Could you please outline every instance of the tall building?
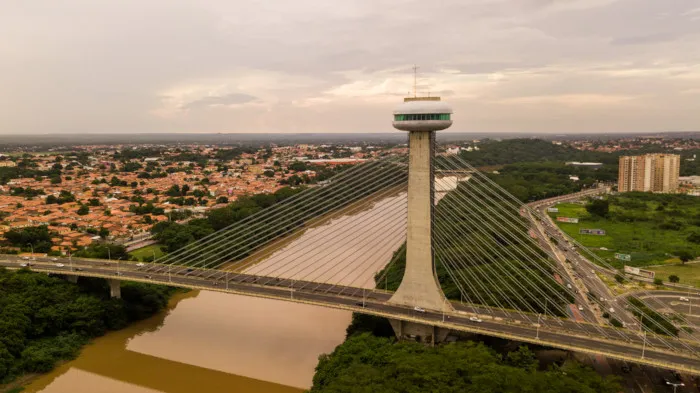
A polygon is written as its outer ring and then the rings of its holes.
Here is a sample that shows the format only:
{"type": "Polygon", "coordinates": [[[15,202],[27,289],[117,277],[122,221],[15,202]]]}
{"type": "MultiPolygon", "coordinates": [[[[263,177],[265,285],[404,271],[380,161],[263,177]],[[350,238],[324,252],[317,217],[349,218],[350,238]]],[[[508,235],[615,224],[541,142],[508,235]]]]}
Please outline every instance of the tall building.
{"type": "Polygon", "coordinates": [[[678,181],[680,170],[680,155],[670,154],[648,154],[637,156],[623,156],[619,158],[618,192],[640,191],[647,192],[672,193],[677,191],[679,182],[678,181]]]}

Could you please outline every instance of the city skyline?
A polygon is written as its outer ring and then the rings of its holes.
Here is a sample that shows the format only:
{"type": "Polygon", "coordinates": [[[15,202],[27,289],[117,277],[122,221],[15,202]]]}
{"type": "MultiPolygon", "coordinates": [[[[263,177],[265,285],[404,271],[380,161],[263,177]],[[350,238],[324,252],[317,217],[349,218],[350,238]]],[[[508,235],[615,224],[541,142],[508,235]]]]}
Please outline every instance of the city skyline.
{"type": "Polygon", "coordinates": [[[694,0],[663,2],[652,0],[510,0],[446,1],[438,5],[413,0],[379,1],[362,0],[332,5],[311,1],[265,4],[249,1],[127,1],[111,4],[69,0],[56,4],[35,1],[4,4],[0,19],[0,85],[0,134],[117,133],[208,133],[391,132],[390,110],[398,99],[412,91],[412,65],[418,64],[419,93],[440,95],[451,102],[458,114],[455,132],[651,132],[696,130],[700,99],[700,54],[695,50],[700,44],[700,9],[694,0]]]}

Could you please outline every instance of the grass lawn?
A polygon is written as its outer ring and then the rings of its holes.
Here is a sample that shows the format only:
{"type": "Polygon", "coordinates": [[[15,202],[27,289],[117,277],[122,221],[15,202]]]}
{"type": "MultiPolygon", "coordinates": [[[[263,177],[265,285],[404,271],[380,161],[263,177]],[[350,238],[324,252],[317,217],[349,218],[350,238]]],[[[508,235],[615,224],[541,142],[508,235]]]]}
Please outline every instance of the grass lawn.
{"type": "Polygon", "coordinates": [[[155,250],[156,259],[166,254],[160,249],[161,245],[159,244],[154,244],[148,246],[137,249],[130,252],[129,251],[129,255],[137,257],[142,262],[144,257],[148,257],[152,258],[155,250]]]}
{"type": "Polygon", "coordinates": [[[680,279],[679,284],[690,285],[700,287],[700,264],[696,263],[690,263],[692,264],[678,265],[672,265],[648,268],[648,269],[657,272],[655,277],[660,278],[664,281],[668,281],[668,275],[677,275],[680,279]]]}
{"type": "Polygon", "coordinates": [[[579,218],[579,224],[555,222],[565,232],[616,267],[620,267],[626,263],[613,258],[615,253],[630,254],[632,259],[627,265],[642,267],[651,265],[675,263],[681,262],[674,256],[680,250],[690,250],[696,255],[700,255],[700,245],[691,243],[687,239],[691,233],[700,232],[698,221],[700,214],[700,198],[688,201],[683,195],[638,195],[632,194],[622,194],[610,198],[610,213],[607,219],[589,215],[583,204],[565,203],[556,205],[560,212],[548,214],[556,221],[556,217],[570,217],[579,218]],[[579,229],[602,229],[606,231],[606,236],[580,234],[579,229]],[[657,209],[661,203],[654,198],[662,199],[666,198],[672,202],[667,202],[663,210],[657,209]],[[679,229],[668,229],[660,227],[670,222],[679,225],[679,229]],[[676,205],[676,198],[681,201],[676,205]],[[605,247],[609,250],[599,250],[605,247]]]}

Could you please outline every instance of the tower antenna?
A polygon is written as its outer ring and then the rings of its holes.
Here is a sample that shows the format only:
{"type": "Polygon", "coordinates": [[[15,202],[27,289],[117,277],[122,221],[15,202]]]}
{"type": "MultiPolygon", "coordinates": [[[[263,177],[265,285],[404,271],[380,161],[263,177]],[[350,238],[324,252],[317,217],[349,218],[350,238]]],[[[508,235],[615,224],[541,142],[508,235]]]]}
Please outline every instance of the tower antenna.
{"type": "Polygon", "coordinates": [[[417,71],[419,67],[418,67],[414,64],[413,68],[414,72],[414,85],[413,89],[414,97],[415,99],[417,96],[417,71]]]}

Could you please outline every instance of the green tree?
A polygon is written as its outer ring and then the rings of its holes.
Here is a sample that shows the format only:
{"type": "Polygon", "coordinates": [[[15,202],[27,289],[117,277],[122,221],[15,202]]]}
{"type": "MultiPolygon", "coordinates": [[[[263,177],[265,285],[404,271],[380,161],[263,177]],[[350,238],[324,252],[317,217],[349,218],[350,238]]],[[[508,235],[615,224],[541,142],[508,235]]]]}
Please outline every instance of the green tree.
{"type": "Polygon", "coordinates": [[[681,250],[677,252],[679,258],[683,264],[693,259],[694,259],[694,255],[688,250],[681,250]]]}
{"type": "Polygon", "coordinates": [[[610,205],[608,200],[603,200],[595,199],[586,205],[586,209],[591,215],[603,218],[607,217],[609,213],[609,207],[610,205]]]}
{"type": "Polygon", "coordinates": [[[593,370],[574,362],[568,362],[545,371],[537,371],[537,362],[531,352],[524,347],[506,356],[505,360],[494,351],[479,343],[463,342],[432,348],[413,342],[396,342],[392,339],[374,337],[366,333],[349,338],[329,355],[320,356],[310,393],[402,392],[438,392],[442,393],[491,392],[611,393],[619,391],[620,387],[615,377],[603,378],[593,370]]]}
{"type": "Polygon", "coordinates": [[[680,280],[679,276],[675,275],[670,275],[668,278],[669,281],[673,283],[678,283],[680,280]]]}
{"type": "Polygon", "coordinates": [[[81,205],[77,211],[77,214],[83,216],[81,215],[85,215],[89,214],[89,209],[88,205],[81,205]]]}
{"type": "Polygon", "coordinates": [[[661,278],[655,278],[654,281],[654,285],[660,286],[663,285],[663,282],[661,278]]]}
{"type": "Polygon", "coordinates": [[[307,170],[307,166],[305,162],[299,161],[293,161],[288,167],[288,169],[295,172],[299,172],[307,170]]]}
{"type": "Polygon", "coordinates": [[[106,228],[105,227],[101,227],[98,233],[98,234],[102,239],[106,239],[109,235],[110,231],[106,228]]]}

